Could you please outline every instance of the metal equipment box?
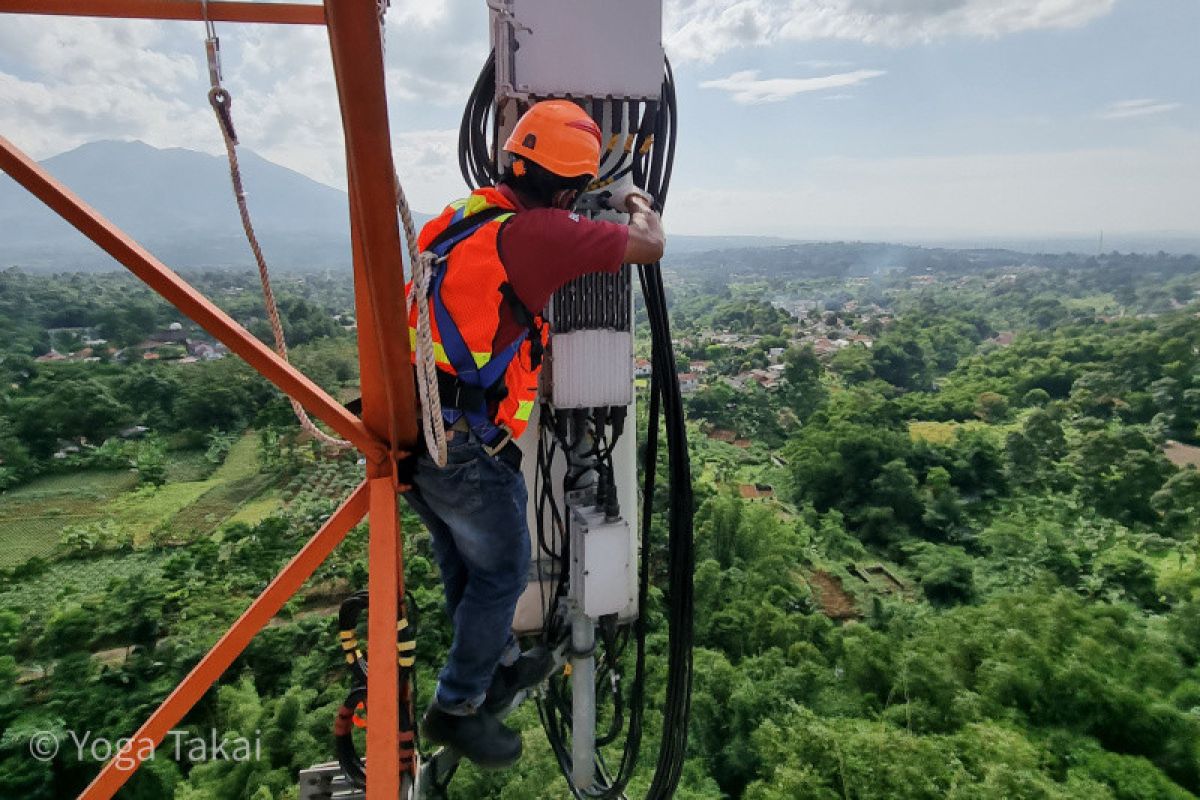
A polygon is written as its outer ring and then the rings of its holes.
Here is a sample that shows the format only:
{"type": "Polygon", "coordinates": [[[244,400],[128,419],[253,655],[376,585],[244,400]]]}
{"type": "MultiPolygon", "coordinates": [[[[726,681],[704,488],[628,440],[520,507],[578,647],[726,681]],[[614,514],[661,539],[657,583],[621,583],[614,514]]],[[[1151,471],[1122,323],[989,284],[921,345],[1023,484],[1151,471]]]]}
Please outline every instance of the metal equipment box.
{"type": "Polygon", "coordinates": [[[663,73],[662,0],[502,0],[491,5],[503,9],[494,16],[499,86],[503,92],[514,96],[660,99],[663,73]]]}
{"type": "Polygon", "coordinates": [[[571,577],[576,597],[586,616],[595,619],[612,614],[620,614],[636,603],[636,581],[631,568],[633,559],[629,523],[623,519],[607,522],[603,513],[587,508],[573,508],[572,513],[572,552],[571,577]]]}

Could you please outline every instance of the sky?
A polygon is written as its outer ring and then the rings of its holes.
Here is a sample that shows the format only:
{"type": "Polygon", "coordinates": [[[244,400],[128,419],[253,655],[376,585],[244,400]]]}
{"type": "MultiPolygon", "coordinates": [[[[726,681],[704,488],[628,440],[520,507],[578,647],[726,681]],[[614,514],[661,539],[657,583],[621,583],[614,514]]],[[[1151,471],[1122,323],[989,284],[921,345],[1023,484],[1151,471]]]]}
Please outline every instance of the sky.
{"type": "MultiPolygon", "coordinates": [[[[717,235],[773,235],[800,238],[977,238],[1165,232],[1200,235],[1200,4],[1194,0],[665,0],[663,37],[679,87],[680,142],[667,221],[669,232],[717,235]]],[[[0,15],[0,133],[39,160],[98,139],[137,139],[155,146],[222,152],[219,133],[208,106],[203,24],[0,15]]],[[[386,18],[388,86],[395,160],[413,206],[430,213],[465,192],[456,157],[457,129],[465,99],[489,48],[486,0],[393,0],[386,18]]],[[[325,184],[345,188],[341,127],[326,36],[321,28],[219,24],[225,76],[242,145],[325,184]]],[[[596,43],[620,59],[621,41],[596,43]]]]}

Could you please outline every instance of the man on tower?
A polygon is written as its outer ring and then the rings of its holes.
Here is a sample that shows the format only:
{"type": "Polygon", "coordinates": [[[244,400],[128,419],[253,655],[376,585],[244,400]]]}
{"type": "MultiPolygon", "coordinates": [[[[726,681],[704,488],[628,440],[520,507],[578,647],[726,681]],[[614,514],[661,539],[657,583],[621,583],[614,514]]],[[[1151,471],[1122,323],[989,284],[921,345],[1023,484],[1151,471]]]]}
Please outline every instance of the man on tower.
{"type": "MultiPolygon", "coordinates": [[[[520,758],[521,737],[497,718],[519,691],[543,679],[546,659],[522,654],[510,629],[517,601],[525,588],[531,553],[526,515],[527,493],[520,467],[521,452],[514,441],[525,431],[537,399],[541,357],[549,333],[540,313],[554,292],[570,281],[592,272],[616,273],[627,263],[654,263],[662,257],[666,236],[646,194],[634,190],[613,205],[630,216],[628,225],[591,220],[572,211],[577,200],[599,172],[602,137],[599,127],[580,107],[564,99],[536,103],[519,121],[503,148],[510,158],[498,187],[485,187],[448,207],[421,230],[418,246],[442,259],[430,287],[429,302],[448,448],[447,464],[439,468],[426,454],[419,457],[407,500],[429,528],[455,633],[448,659],[440,673],[435,698],[421,721],[426,740],[450,746],[482,767],[503,768],[520,758]]],[[[410,312],[410,337],[416,338],[416,304],[410,312]]]]}

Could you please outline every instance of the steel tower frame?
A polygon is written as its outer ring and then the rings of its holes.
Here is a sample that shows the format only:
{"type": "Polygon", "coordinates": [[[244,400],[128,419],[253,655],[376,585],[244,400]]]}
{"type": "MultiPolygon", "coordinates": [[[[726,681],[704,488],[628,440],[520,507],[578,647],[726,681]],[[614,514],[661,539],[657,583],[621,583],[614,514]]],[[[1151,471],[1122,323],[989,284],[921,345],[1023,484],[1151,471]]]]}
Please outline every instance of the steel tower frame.
{"type": "Polygon", "coordinates": [[[370,723],[367,734],[367,800],[394,800],[415,781],[415,760],[400,774],[401,744],[411,749],[411,733],[402,737],[398,727],[401,696],[397,660],[397,623],[404,582],[396,461],[416,443],[417,427],[405,308],[404,279],[385,88],[383,49],[377,0],[324,0],[324,5],[186,0],[0,0],[0,13],[229,22],[324,25],[328,30],[345,136],[354,281],[363,405],[361,421],[180,277],[49,174],[7,139],[0,135],[0,168],[290,397],[356,447],[366,458],[365,479],[201,660],[80,795],[80,800],[110,800],[140,765],[141,756],[161,742],[364,516],[369,517],[370,610],[368,632],[370,723]]]}

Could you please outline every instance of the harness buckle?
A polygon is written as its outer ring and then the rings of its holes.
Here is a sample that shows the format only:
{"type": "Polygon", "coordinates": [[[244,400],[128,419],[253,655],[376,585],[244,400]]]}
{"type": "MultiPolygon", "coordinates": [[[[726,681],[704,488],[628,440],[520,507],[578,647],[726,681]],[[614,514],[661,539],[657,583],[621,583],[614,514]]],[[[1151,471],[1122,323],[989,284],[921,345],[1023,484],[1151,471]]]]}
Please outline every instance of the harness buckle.
{"type": "Polygon", "coordinates": [[[499,425],[498,428],[503,431],[503,436],[492,446],[483,445],[483,449],[486,454],[491,457],[496,457],[499,452],[506,447],[509,443],[513,441],[512,430],[506,425],[499,425]]]}

